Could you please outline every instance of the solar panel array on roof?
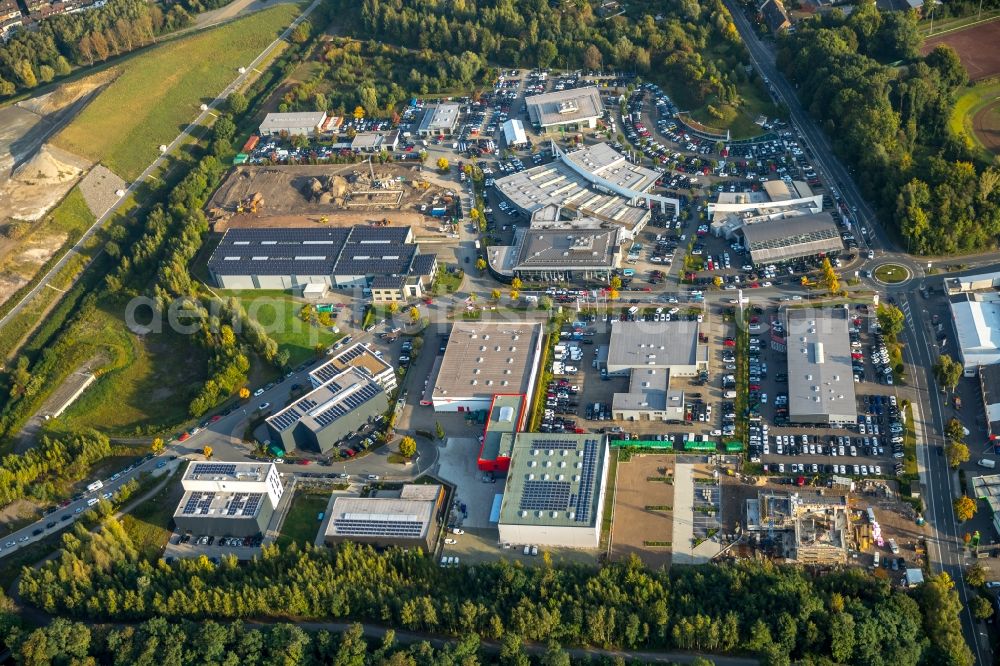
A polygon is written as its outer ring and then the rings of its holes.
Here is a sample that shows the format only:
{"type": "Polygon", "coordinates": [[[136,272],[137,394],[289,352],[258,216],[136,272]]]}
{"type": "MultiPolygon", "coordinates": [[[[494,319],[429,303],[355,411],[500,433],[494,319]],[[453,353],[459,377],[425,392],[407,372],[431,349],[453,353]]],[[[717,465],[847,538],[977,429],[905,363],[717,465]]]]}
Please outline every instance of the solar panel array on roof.
{"type": "Polygon", "coordinates": [[[395,516],[388,516],[382,517],[375,514],[367,518],[353,517],[333,518],[336,534],[348,536],[374,536],[412,538],[420,538],[422,531],[422,522],[402,519],[395,516]]]}
{"type": "Polygon", "coordinates": [[[247,497],[247,493],[236,493],[229,503],[227,511],[227,515],[232,516],[242,511],[244,505],[247,497]]]}
{"type": "Polygon", "coordinates": [[[235,475],[236,469],[236,465],[227,463],[200,463],[195,465],[192,474],[219,475],[235,475]]]}
{"type": "Polygon", "coordinates": [[[248,516],[255,516],[263,497],[263,493],[253,493],[248,496],[245,506],[243,508],[243,515],[248,516]]]}
{"type": "Polygon", "coordinates": [[[182,515],[208,514],[210,507],[215,496],[215,492],[192,492],[182,511],[182,515]]]}
{"type": "Polygon", "coordinates": [[[292,426],[300,420],[302,415],[296,408],[296,406],[292,406],[268,420],[277,429],[282,431],[292,426]]]}
{"type": "Polygon", "coordinates": [[[341,372],[341,368],[335,367],[335,364],[325,364],[313,371],[314,376],[322,383],[326,383],[327,382],[341,372]]]}
{"type": "Polygon", "coordinates": [[[370,383],[364,385],[358,390],[350,395],[345,397],[341,402],[315,416],[316,423],[321,427],[325,427],[345,414],[372,399],[381,392],[381,388],[374,384],[370,383]]]}
{"type": "Polygon", "coordinates": [[[594,487],[594,479],[596,472],[596,465],[599,452],[597,440],[585,440],[583,455],[583,465],[580,483],[580,493],[576,501],[576,512],[575,521],[588,523],[592,495],[594,487]]]}
{"type": "Polygon", "coordinates": [[[520,510],[554,510],[565,511],[569,508],[571,483],[564,481],[527,480],[524,484],[519,505],[520,510]]]}
{"type": "Polygon", "coordinates": [[[577,446],[577,442],[574,440],[564,440],[554,439],[550,440],[546,439],[537,439],[533,441],[533,448],[540,449],[549,449],[560,450],[565,449],[572,450],[576,450],[577,446]]]}

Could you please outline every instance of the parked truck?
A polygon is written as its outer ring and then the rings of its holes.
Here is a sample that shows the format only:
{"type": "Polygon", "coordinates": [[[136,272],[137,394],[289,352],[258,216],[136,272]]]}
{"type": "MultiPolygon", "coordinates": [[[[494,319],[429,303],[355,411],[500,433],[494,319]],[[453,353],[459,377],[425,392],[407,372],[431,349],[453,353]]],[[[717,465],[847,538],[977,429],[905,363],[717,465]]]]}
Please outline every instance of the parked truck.
{"type": "Polygon", "coordinates": [[[87,492],[94,492],[103,488],[105,486],[101,480],[97,480],[87,486],[87,492]]]}

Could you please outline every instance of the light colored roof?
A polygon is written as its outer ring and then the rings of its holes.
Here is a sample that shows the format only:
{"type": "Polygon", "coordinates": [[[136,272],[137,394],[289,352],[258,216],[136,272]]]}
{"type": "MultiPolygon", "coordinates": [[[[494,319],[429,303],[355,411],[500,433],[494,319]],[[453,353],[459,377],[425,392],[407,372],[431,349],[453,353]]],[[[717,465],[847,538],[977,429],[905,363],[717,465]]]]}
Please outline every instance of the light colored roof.
{"type": "Polygon", "coordinates": [[[369,417],[384,411],[387,405],[387,399],[383,387],[359,368],[349,367],[322,385],[293,402],[285,408],[266,419],[267,423],[277,431],[283,432],[301,422],[315,433],[332,426],[342,417],[358,410],[363,410],[369,417]]]}
{"type": "Polygon", "coordinates": [[[759,264],[836,251],[843,249],[843,244],[836,224],[828,213],[818,215],[802,215],[786,218],[759,222],[743,226],[742,231],[754,262],[759,264]]]}
{"type": "Polygon", "coordinates": [[[799,417],[815,417],[819,415],[831,415],[836,418],[855,418],[857,411],[849,335],[849,310],[839,307],[826,309],[787,309],[786,316],[789,416],[793,422],[799,417]]]}
{"type": "Polygon", "coordinates": [[[520,145],[528,142],[522,122],[518,119],[509,119],[502,124],[505,140],[507,145],[520,145]]]}
{"type": "Polygon", "coordinates": [[[182,486],[184,481],[197,481],[214,480],[230,482],[263,482],[274,465],[271,463],[253,462],[193,461],[189,463],[182,479],[182,486]]]}
{"type": "Polygon", "coordinates": [[[544,127],[575,123],[603,116],[604,108],[598,88],[592,87],[574,88],[526,97],[525,102],[531,123],[544,127]]]}
{"type": "Polygon", "coordinates": [[[560,527],[592,527],[603,518],[597,511],[606,478],[607,441],[603,435],[593,434],[577,435],[530,433],[518,433],[514,442],[499,520],[500,524],[555,526],[560,527]]]}
{"type": "Polygon", "coordinates": [[[669,369],[653,367],[639,367],[631,369],[628,393],[614,393],[612,403],[612,411],[626,410],[635,411],[666,411],[668,404],[669,369]]]}
{"type": "Polygon", "coordinates": [[[615,227],[611,229],[576,230],[566,229],[526,229],[520,234],[515,269],[527,270],[548,268],[559,269],[571,269],[576,267],[599,268],[612,268],[615,264],[620,228],[615,227]]]}
{"type": "Polygon", "coordinates": [[[537,351],[542,328],[540,323],[522,322],[461,322],[453,325],[432,395],[438,399],[485,398],[501,393],[528,393],[528,382],[534,368],[538,362],[537,351]]]}
{"type": "MultiPolygon", "coordinates": [[[[405,485],[400,498],[365,497],[337,497],[334,502],[325,534],[329,536],[349,538],[354,537],[372,537],[424,539],[433,520],[436,505],[437,493],[432,497],[424,497],[424,490],[416,494],[419,499],[403,499],[402,494],[407,490],[405,485]]],[[[425,486],[440,492],[441,486],[425,486]]],[[[429,490],[425,493],[429,495],[433,492],[429,490]]]]}
{"type": "Polygon", "coordinates": [[[267,493],[262,492],[189,490],[184,493],[174,512],[174,517],[191,518],[224,518],[232,520],[249,519],[256,519],[260,512],[265,502],[271,503],[267,493]]]}
{"type": "Polygon", "coordinates": [[[261,131],[279,131],[283,129],[294,128],[309,127],[314,128],[319,126],[326,119],[326,113],[322,111],[312,112],[272,113],[268,113],[260,126],[261,131]]]}
{"type": "Polygon", "coordinates": [[[985,294],[966,294],[955,295],[951,300],[951,307],[960,346],[965,356],[983,355],[987,357],[1000,353],[1000,302],[985,294]]]}
{"type": "Polygon", "coordinates": [[[648,322],[644,321],[626,322],[613,321],[607,364],[609,370],[613,372],[626,368],[669,368],[673,366],[692,366],[697,364],[699,357],[698,351],[699,341],[698,337],[699,323],[690,321],[648,322]]]}
{"type": "Polygon", "coordinates": [[[315,386],[322,385],[347,369],[352,367],[361,369],[367,374],[378,379],[386,374],[394,372],[393,366],[384,359],[375,355],[365,343],[357,342],[341,350],[328,360],[310,371],[309,376],[315,386]]]}
{"type": "Polygon", "coordinates": [[[443,103],[432,106],[428,106],[420,123],[418,131],[451,130],[457,122],[460,109],[460,105],[453,103],[443,103]]]}

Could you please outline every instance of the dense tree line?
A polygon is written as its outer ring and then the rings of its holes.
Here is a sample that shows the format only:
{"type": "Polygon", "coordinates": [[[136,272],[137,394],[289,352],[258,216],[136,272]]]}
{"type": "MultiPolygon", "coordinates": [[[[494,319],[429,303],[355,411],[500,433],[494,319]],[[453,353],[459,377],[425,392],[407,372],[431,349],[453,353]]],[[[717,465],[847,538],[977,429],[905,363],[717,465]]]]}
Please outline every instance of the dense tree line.
{"type": "MultiPolygon", "coordinates": [[[[519,640],[506,640],[498,654],[483,653],[478,636],[471,634],[437,649],[427,641],[400,646],[392,629],[379,639],[366,639],[361,625],[354,624],[340,634],[324,630],[308,632],[293,624],[280,624],[264,627],[250,627],[239,621],[223,624],[210,621],[196,624],[191,622],[171,623],[159,618],[124,628],[93,628],[81,623],[56,618],[50,625],[29,631],[15,628],[7,637],[17,661],[26,666],[47,666],[51,664],[75,664],[96,663],[113,665],[158,666],[162,664],[199,666],[210,664],[254,666],[267,664],[333,666],[472,666],[495,664],[499,666],[570,666],[574,661],[554,642],[539,656],[529,658],[519,640]]],[[[595,666],[624,666],[625,661],[620,658],[580,661],[595,666]]],[[[695,666],[712,666],[709,660],[700,660],[695,666]]]]}
{"type": "Polygon", "coordinates": [[[191,20],[182,3],[174,4],[165,14],[157,3],[147,3],[140,0],[110,0],[106,5],[83,12],[53,16],[41,21],[36,29],[18,31],[6,44],[0,46],[0,95],[8,95],[51,81],[54,77],[68,75],[73,65],[88,66],[150,43],[160,34],[187,25],[191,20]]]}
{"type": "Polygon", "coordinates": [[[892,220],[911,252],[939,254],[994,248],[1000,228],[1000,174],[992,167],[976,165],[966,141],[950,132],[948,122],[957,91],[967,82],[967,74],[951,47],[940,45],[925,57],[918,57],[920,40],[913,15],[899,12],[881,14],[869,0],[845,19],[836,12],[804,23],[782,41],[778,63],[798,86],[798,93],[811,114],[821,120],[837,153],[863,175],[858,180],[866,195],[875,201],[883,218],[892,220]]]}
{"type": "Polygon", "coordinates": [[[25,452],[18,454],[12,453],[0,458],[0,506],[5,506],[18,499],[29,497],[46,500],[58,497],[68,484],[84,479],[93,464],[111,454],[111,447],[108,438],[94,430],[54,437],[43,436],[39,444],[25,452]]]}
{"type": "Polygon", "coordinates": [[[442,53],[465,57],[466,52],[503,65],[627,70],[666,81],[680,77],[689,102],[697,105],[711,98],[718,103],[738,103],[737,84],[746,80],[747,56],[729,13],[720,0],[680,0],[670,3],[638,4],[634,16],[624,15],[606,18],[596,17],[591,3],[552,3],[541,0],[499,0],[495,2],[419,0],[363,0],[360,7],[350,0],[336,0],[345,17],[358,17],[351,33],[406,47],[427,55],[416,58],[420,67],[407,68],[407,93],[430,92],[452,77],[442,53]]]}
{"type": "Polygon", "coordinates": [[[119,524],[109,519],[102,534],[68,539],[61,557],[23,575],[19,591],[25,600],[49,612],[77,619],[137,621],[159,616],[168,619],[348,619],[374,622],[408,630],[459,636],[474,634],[497,641],[510,634],[524,640],[605,647],[691,649],[724,652],[750,650],[775,663],[830,654],[840,664],[877,665],[915,664],[938,649],[956,664],[970,663],[957,623],[958,599],[945,578],[933,593],[916,599],[857,568],[814,575],[800,568],[750,562],[656,572],[645,569],[637,559],[596,569],[579,565],[525,567],[505,560],[445,571],[420,553],[391,550],[381,553],[351,543],[334,550],[265,547],[259,559],[241,566],[233,557],[216,566],[206,558],[167,563],[142,560],[119,524]]]}

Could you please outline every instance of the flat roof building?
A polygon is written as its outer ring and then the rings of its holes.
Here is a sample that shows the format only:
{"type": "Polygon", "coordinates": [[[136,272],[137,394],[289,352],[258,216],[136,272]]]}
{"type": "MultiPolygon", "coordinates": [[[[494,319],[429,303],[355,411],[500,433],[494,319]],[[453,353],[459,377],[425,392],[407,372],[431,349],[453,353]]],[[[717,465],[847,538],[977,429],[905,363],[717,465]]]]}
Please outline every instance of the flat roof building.
{"type": "Polygon", "coordinates": [[[508,471],[515,434],[524,429],[527,414],[523,395],[496,395],[493,400],[484,431],[477,465],[479,470],[483,471],[504,473],[508,471]]]}
{"type": "Polygon", "coordinates": [[[985,365],[978,368],[981,392],[982,394],[988,435],[993,439],[1000,437],[1000,365],[985,365]]]}
{"type": "Polygon", "coordinates": [[[598,120],[604,116],[604,106],[597,87],[572,88],[525,97],[525,104],[530,122],[538,129],[559,128],[595,128],[598,120]]]}
{"type": "Polygon", "coordinates": [[[966,376],[975,376],[978,368],[1000,363],[1000,294],[993,292],[964,292],[950,296],[950,306],[957,337],[957,345],[966,376]]]}
{"type": "Polygon", "coordinates": [[[350,147],[354,152],[377,153],[383,151],[390,152],[396,150],[398,146],[400,133],[398,129],[385,132],[360,132],[355,135],[351,141],[350,147]]]}
{"type": "Polygon", "coordinates": [[[437,376],[431,378],[434,386],[432,399],[435,411],[446,412],[488,410],[497,394],[521,394],[529,404],[540,365],[542,337],[542,324],[529,322],[461,322],[453,325],[437,376]]]}
{"type": "Polygon", "coordinates": [[[594,434],[579,435],[519,433],[514,440],[507,480],[501,504],[498,526],[500,542],[515,545],[524,544],[572,548],[597,548],[599,544],[608,469],[608,443],[605,436],[594,434]]]}
{"type": "Polygon", "coordinates": [[[489,246],[486,251],[486,256],[491,272],[499,279],[506,281],[516,277],[528,282],[596,281],[607,282],[615,268],[619,266],[621,257],[620,244],[621,229],[617,227],[590,229],[544,229],[533,226],[528,228],[520,227],[515,231],[514,245],[510,246],[489,246]]]}
{"type": "Polygon", "coordinates": [[[639,321],[631,322],[613,322],[606,360],[602,361],[609,375],[630,375],[628,392],[613,394],[611,414],[617,420],[642,420],[675,421],[684,420],[684,391],[671,387],[670,376],[694,376],[708,369],[709,345],[701,343],[699,322],[684,321],[652,322],[639,321]]]}
{"type": "Polygon", "coordinates": [[[320,133],[327,118],[326,112],[321,111],[315,112],[268,113],[259,127],[260,136],[288,135],[292,136],[299,135],[312,137],[320,133]]]}
{"type": "Polygon", "coordinates": [[[404,548],[418,547],[427,552],[432,551],[437,537],[445,494],[443,486],[407,484],[403,486],[396,496],[392,496],[392,491],[380,490],[378,497],[338,497],[334,500],[324,538],[327,545],[335,545],[346,541],[368,544],[381,549],[394,546],[404,548]]]}
{"type": "Polygon", "coordinates": [[[325,453],[336,447],[340,441],[386,412],[388,408],[388,397],[383,387],[367,373],[357,367],[350,367],[266,419],[266,425],[273,441],[280,443],[287,453],[302,448],[325,453]]]}
{"type": "Polygon", "coordinates": [[[451,136],[455,131],[460,111],[460,105],[455,103],[443,103],[427,106],[417,130],[418,135],[426,137],[441,136],[451,136]]]}
{"type": "Polygon", "coordinates": [[[377,382],[388,393],[394,390],[397,386],[396,372],[392,365],[374,353],[366,343],[358,342],[338,351],[328,360],[309,372],[309,378],[313,389],[318,388],[349,368],[357,368],[377,382]]]}
{"type": "Polygon", "coordinates": [[[781,219],[772,219],[753,224],[744,224],[740,229],[753,262],[759,265],[785,261],[805,257],[836,254],[843,250],[843,243],[837,225],[829,215],[802,215],[781,219]]]}
{"type": "Polygon", "coordinates": [[[375,278],[397,278],[397,295],[403,298],[419,298],[432,284],[437,268],[436,255],[421,254],[409,227],[377,227],[358,225],[346,228],[229,228],[208,260],[208,267],[216,286],[227,289],[292,289],[311,284],[324,284],[332,288],[369,290],[375,296],[375,278]]]}
{"type": "Polygon", "coordinates": [[[268,463],[190,462],[181,481],[184,493],[173,515],[177,529],[198,534],[218,536],[252,536],[265,532],[275,509],[283,494],[284,488],[275,465],[268,463]]]}
{"type": "Polygon", "coordinates": [[[849,332],[850,311],[842,307],[824,309],[786,309],[786,317],[789,420],[794,423],[846,424],[856,422],[857,411],[849,332]]]}
{"type": "Polygon", "coordinates": [[[662,211],[679,212],[679,200],[649,193],[661,173],[633,163],[606,143],[600,143],[566,153],[553,144],[555,161],[497,179],[496,188],[508,201],[528,215],[534,225],[536,214],[552,227],[559,219],[566,219],[565,226],[575,226],[577,218],[591,218],[604,226],[621,226],[624,239],[633,239],[651,218],[650,209],[659,204],[662,211]]]}

